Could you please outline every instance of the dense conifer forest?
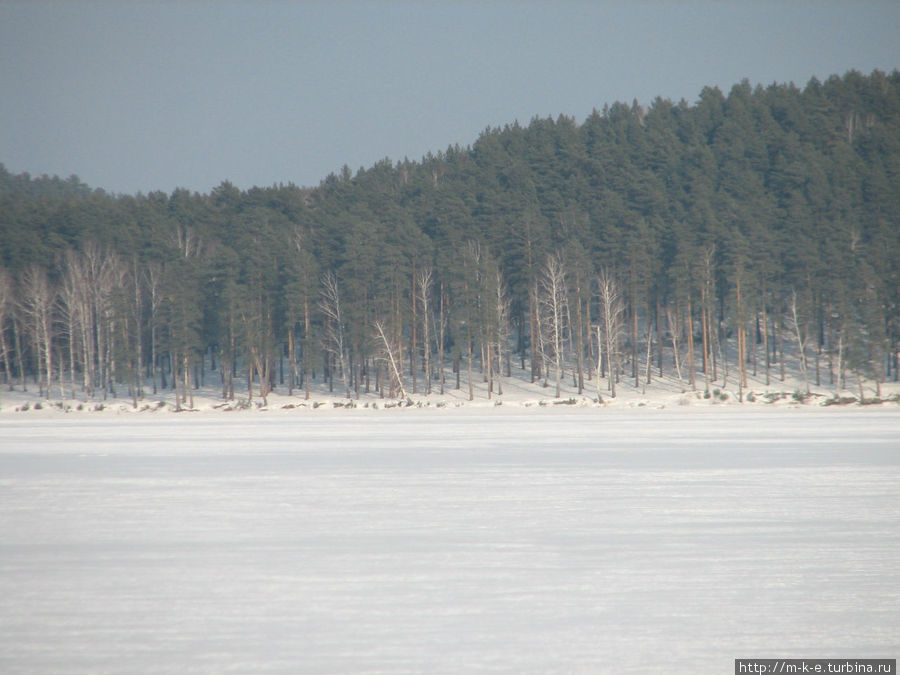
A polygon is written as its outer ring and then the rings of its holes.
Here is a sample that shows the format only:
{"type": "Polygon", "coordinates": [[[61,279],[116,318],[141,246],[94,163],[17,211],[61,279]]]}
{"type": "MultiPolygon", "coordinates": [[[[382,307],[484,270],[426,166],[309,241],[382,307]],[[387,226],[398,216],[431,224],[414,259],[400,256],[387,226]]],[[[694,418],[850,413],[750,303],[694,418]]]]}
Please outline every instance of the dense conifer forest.
{"type": "Polygon", "coordinates": [[[187,191],[113,196],[78,180],[14,175],[0,166],[0,382],[73,397],[141,396],[174,387],[179,406],[188,406],[198,384],[216,382],[224,398],[266,396],[274,388],[301,395],[314,377],[351,398],[368,391],[394,397],[470,387],[474,377],[486,379],[497,395],[514,367],[559,393],[561,380],[590,393],[587,380],[601,377],[610,396],[617,386],[645,386],[665,368],[674,370],[687,389],[703,390],[727,368],[740,390],[750,368],[775,382],[790,367],[813,383],[897,380],[900,338],[900,72],[851,73],[798,86],[736,84],[728,93],[705,87],[696,102],[618,103],[590,113],[582,123],[563,116],[486,129],[470,146],[453,146],[415,162],[386,160],[354,172],[348,166],[311,189],[287,184],[241,191],[226,181],[206,195],[187,191]]]}

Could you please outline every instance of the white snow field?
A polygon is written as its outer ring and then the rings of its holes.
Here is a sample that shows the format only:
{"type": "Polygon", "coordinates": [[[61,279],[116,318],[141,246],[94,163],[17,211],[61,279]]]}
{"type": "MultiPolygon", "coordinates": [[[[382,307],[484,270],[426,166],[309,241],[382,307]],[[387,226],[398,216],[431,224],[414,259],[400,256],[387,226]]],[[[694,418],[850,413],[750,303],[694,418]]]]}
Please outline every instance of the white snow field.
{"type": "Polygon", "coordinates": [[[731,673],[735,658],[896,658],[900,650],[900,412],[892,409],[726,409],[610,410],[551,407],[544,409],[349,410],[247,414],[8,416],[0,422],[0,670],[4,673],[347,673],[575,672],[598,673],[731,673]]]}

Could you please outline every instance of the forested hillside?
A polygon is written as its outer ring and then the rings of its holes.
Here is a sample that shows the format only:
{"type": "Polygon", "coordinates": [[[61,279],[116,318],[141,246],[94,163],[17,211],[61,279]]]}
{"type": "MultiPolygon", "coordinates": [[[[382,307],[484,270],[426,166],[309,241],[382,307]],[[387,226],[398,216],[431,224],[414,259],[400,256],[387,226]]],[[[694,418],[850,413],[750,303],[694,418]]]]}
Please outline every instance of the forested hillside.
{"type": "Polygon", "coordinates": [[[109,195],[77,180],[0,173],[0,374],[11,385],[91,397],[176,387],[183,406],[200,378],[220,378],[223,397],[267,395],[273,387],[302,393],[314,376],[349,396],[373,390],[390,397],[469,385],[475,377],[487,379],[497,394],[513,364],[558,390],[563,377],[584,389],[588,377],[606,377],[606,389],[647,384],[667,363],[688,388],[705,389],[728,367],[741,388],[750,367],[774,381],[796,366],[810,382],[861,377],[879,382],[896,379],[900,346],[900,73],[853,73],[797,86],[737,84],[727,94],[705,87],[695,104],[656,99],[649,106],[619,103],[593,112],[581,123],[563,116],[485,130],[471,146],[455,146],[417,161],[382,161],[368,168],[329,176],[315,189],[283,185],[241,191],[226,181],[210,193],[109,195]]]}

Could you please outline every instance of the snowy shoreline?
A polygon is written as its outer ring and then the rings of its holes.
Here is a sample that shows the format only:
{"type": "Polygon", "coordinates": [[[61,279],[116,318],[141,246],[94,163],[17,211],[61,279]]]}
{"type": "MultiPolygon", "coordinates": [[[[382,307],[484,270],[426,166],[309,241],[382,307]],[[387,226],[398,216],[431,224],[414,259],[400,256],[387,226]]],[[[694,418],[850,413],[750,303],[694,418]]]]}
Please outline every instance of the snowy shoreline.
{"type": "Polygon", "coordinates": [[[511,411],[565,410],[610,411],[653,410],[727,410],[732,412],[740,410],[871,410],[900,411],[900,384],[891,382],[882,385],[882,397],[877,397],[873,387],[867,383],[864,402],[860,403],[858,392],[842,391],[839,397],[825,387],[812,387],[808,395],[802,388],[750,387],[743,392],[743,402],[735,390],[711,386],[709,390],[681,391],[677,383],[663,378],[645,393],[628,386],[620,386],[616,399],[602,395],[599,403],[595,392],[564,391],[559,399],[539,385],[510,380],[505,395],[488,395],[481,386],[470,402],[466,389],[447,389],[444,394],[412,394],[402,399],[386,399],[372,393],[349,398],[328,391],[313,390],[307,400],[303,392],[288,393],[272,392],[265,399],[236,394],[234,401],[223,399],[217,388],[207,387],[194,392],[193,403],[177,410],[173,391],[146,395],[135,404],[130,397],[87,398],[55,395],[44,399],[37,391],[0,391],[0,419],[26,416],[31,420],[63,415],[112,414],[138,414],[142,417],[212,415],[224,413],[271,414],[293,414],[362,411],[376,412],[426,410],[511,411]]]}
{"type": "Polygon", "coordinates": [[[622,372],[615,385],[613,398],[607,374],[598,380],[598,373],[587,368],[580,391],[572,368],[567,368],[560,381],[559,396],[549,374],[534,381],[527,363],[509,363],[503,376],[494,375],[492,384],[480,369],[472,369],[470,386],[465,370],[457,373],[448,364],[443,370],[443,393],[438,368],[430,383],[432,393],[425,393],[427,385],[424,372],[404,370],[405,397],[382,398],[374,381],[347,396],[346,383],[336,376],[331,383],[320,376],[309,381],[309,389],[288,386],[289,373],[280,367],[267,396],[262,398],[258,379],[249,387],[246,374],[233,380],[233,400],[224,396],[224,374],[210,361],[194,375],[195,386],[186,394],[174,391],[170,372],[165,380],[169,387],[162,387],[160,379],[145,378],[136,401],[128,384],[119,383],[107,392],[98,387],[92,397],[86,394],[81,383],[63,376],[55,378],[49,396],[44,396],[34,379],[0,384],[0,421],[14,417],[38,419],[62,415],[107,414],[149,417],[213,415],[238,412],[256,414],[345,414],[351,411],[475,410],[490,411],[582,410],[589,411],[669,410],[873,410],[900,411],[900,383],[893,374],[880,383],[845,372],[838,390],[835,385],[836,373],[824,363],[804,376],[796,358],[778,369],[748,368],[744,387],[739,386],[733,345],[729,342],[729,355],[707,379],[701,370],[694,373],[693,388],[687,372],[668,359],[664,363],[665,375],[657,363],[650,369],[644,361],[637,377],[622,372]]]}

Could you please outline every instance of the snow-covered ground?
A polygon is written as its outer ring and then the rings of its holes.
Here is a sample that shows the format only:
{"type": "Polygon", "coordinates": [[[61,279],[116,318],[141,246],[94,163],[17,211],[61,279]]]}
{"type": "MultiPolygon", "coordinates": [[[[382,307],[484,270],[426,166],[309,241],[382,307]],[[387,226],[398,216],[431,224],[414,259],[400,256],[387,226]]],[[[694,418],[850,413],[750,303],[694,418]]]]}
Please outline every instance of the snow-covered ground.
{"type": "MultiPolygon", "coordinates": [[[[445,369],[446,383],[442,394],[436,382],[426,396],[424,378],[419,374],[415,389],[408,370],[405,379],[408,396],[404,399],[390,400],[379,397],[373,382],[370,391],[348,397],[341,381],[335,380],[331,388],[320,378],[312,383],[309,399],[300,388],[290,392],[285,383],[279,383],[264,401],[259,394],[259,382],[254,384],[252,398],[248,389],[246,377],[235,379],[234,399],[223,399],[221,372],[207,370],[202,385],[193,389],[190,400],[182,403],[181,408],[222,413],[257,411],[294,415],[307,410],[323,411],[338,408],[477,408],[503,406],[515,408],[561,405],[610,409],[693,407],[782,407],[809,406],[860,407],[860,395],[864,405],[897,409],[900,405],[900,383],[891,378],[879,387],[872,381],[859,382],[851,376],[837,392],[826,369],[822,369],[819,386],[812,379],[808,387],[796,367],[788,370],[784,381],[774,366],[768,383],[762,370],[748,376],[747,386],[742,390],[737,386],[736,375],[721,368],[717,379],[707,384],[698,372],[694,389],[669,366],[663,378],[655,372],[649,385],[642,374],[637,386],[633,378],[623,376],[616,388],[616,397],[611,397],[606,378],[598,386],[595,378],[586,379],[580,392],[576,386],[570,369],[562,382],[560,396],[556,398],[554,380],[531,382],[530,370],[514,364],[510,377],[503,377],[491,392],[483,375],[473,371],[473,399],[469,401],[469,389],[465,371],[460,376],[460,387],[456,388],[456,377],[449,367],[445,369]]],[[[67,414],[79,415],[88,413],[165,415],[176,410],[176,397],[169,379],[169,388],[153,393],[150,380],[144,383],[143,397],[134,402],[126,386],[118,385],[116,396],[99,391],[89,398],[79,385],[55,382],[48,397],[42,397],[36,384],[29,379],[24,392],[19,382],[10,390],[8,386],[0,386],[0,419],[23,414],[44,418],[67,414]]]]}
{"type": "Polygon", "coordinates": [[[334,408],[178,415],[6,413],[0,419],[0,671],[6,673],[263,672],[566,672],[657,673],[732,672],[735,657],[897,657],[900,645],[900,407],[685,406],[605,409],[552,406],[383,410],[334,408]]]}
{"type": "Polygon", "coordinates": [[[787,334],[785,363],[772,363],[767,376],[760,344],[752,346],[756,354],[747,365],[745,387],[738,386],[737,347],[733,337],[724,343],[729,358],[723,362],[721,349],[707,381],[698,359],[692,387],[683,354],[677,368],[672,350],[665,348],[662,371],[655,355],[648,375],[646,358],[638,359],[638,379],[631,375],[631,364],[624,362],[612,397],[608,379],[586,367],[582,389],[578,388],[571,362],[561,377],[560,395],[556,397],[555,372],[547,371],[544,378],[533,379],[530,362],[509,358],[501,375],[491,388],[477,361],[473,364],[471,394],[465,364],[457,375],[447,361],[442,370],[445,383],[442,391],[436,372],[428,395],[423,369],[417,368],[415,379],[408,367],[403,372],[406,397],[392,400],[380,397],[374,376],[349,397],[342,379],[336,375],[330,384],[323,380],[321,368],[314,370],[309,392],[289,386],[290,368],[286,359],[277,362],[272,392],[263,400],[258,380],[249,388],[245,368],[236,370],[233,399],[223,397],[224,372],[214,360],[205,356],[202,368],[196,368],[189,400],[177,403],[171,372],[164,377],[168,386],[154,391],[153,380],[145,377],[140,397],[135,400],[127,385],[118,384],[113,392],[98,389],[89,397],[81,382],[72,383],[57,371],[49,395],[42,395],[33,375],[24,382],[0,385],[0,424],[7,415],[45,418],[68,414],[135,414],[163,416],[173,412],[258,412],[293,416],[310,410],[410,408],[530,408],[559,405],[613,409],[656,408],[799,407],[865,407],[900,408],[900,381],[895,370],[882,363],[886,381],[878,383],[849,370],[840,380],[841,387],[836,387],[837,374],[826,354],[817,359],[808,354],[809,372],[804,378],[795,340],[787,334]]]}

